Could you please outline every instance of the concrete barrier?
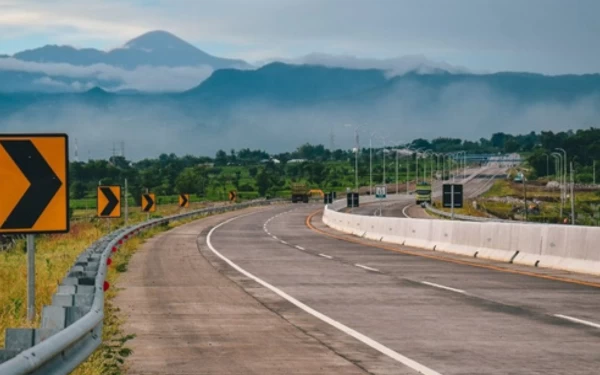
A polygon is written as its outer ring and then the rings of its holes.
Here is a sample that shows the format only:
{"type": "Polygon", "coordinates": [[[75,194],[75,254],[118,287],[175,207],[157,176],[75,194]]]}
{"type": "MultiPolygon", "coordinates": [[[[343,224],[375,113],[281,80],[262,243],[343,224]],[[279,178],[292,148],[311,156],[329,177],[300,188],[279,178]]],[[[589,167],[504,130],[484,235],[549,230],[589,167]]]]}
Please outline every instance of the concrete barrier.
{"type": "Polygon", "coordinates": [[[378,217],[340,213],[326,206],[323,217],[324,223],[334,229],[362,237],[379,241],[479,258],[531,266],[549,268],[596,275],[600,275],[600,228],[579,226],[530,224],[526,223],[506,223],[451,221],[420,219],[378,217]]]}

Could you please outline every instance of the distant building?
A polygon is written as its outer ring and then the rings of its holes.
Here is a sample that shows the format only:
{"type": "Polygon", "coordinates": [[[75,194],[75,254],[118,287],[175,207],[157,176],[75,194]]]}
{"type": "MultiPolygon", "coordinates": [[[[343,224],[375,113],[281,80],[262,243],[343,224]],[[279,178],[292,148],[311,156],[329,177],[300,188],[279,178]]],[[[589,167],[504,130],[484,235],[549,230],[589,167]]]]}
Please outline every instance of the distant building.
{"type": "Polygon", "coordinates": [[[204,162],[206,163],[202,163],[198,164],[198,166],[203,167],[207,167],[212,168],[214,167],[214,163],[208,162],[204,162]]]}
{"type": "Polygon", "coordinates": [[[292,159],[287,162],[289,163],[302,163],[308,161],[305,159],[292,159]]]}

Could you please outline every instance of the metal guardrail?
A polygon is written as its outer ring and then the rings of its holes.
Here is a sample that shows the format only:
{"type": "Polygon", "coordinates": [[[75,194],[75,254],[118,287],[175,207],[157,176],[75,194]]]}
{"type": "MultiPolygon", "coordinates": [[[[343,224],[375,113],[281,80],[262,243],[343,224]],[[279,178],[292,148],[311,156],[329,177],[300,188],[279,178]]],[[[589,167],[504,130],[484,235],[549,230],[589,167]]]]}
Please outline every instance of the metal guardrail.
{"type": "Polygon", "coordinates": [[[84,251],[58,287],[58,291],[53,296],[52,305],[43,307],[41,327],[36,329],[7,329],[4,349],[0,351],[0,375],[49,374],[68,374],[89,357],[101,345],[104,313],[104,283],[107,272],[107,262],[113,252],[126,240],[144,230],[176,220],[197,216],[228,212],[253,206],[269,205],[280,200],[261,200],[226,206],[205,208],[149,221],[117,230],[98,240],[84,251]]]}

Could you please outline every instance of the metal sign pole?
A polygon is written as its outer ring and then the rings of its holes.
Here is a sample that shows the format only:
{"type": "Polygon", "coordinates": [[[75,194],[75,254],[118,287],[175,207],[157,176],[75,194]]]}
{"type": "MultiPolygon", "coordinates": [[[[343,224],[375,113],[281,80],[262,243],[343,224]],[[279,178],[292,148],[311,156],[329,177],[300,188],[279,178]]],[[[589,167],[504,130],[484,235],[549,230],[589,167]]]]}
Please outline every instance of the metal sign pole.
{"type": "Polygon", "coordinates": [[[27,321],[33,322],[35,315],[35,237],[33,234],[29,234],[26,236],[27,246],[27,282],[28,286],[27,291],[27,321]]]}
{"type": "Polygon", "coordinates": [[[451,184],[451,220],[454,220],[454,184],[451,184]]]}

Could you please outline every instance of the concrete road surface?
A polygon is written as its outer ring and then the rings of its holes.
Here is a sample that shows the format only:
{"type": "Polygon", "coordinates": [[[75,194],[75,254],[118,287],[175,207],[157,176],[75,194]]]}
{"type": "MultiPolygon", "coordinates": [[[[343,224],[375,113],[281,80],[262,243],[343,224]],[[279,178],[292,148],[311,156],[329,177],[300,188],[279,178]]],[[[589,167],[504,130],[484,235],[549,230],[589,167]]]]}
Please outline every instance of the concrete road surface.
{"type": "MultiPolygon", "coordinates": [[[[210,226],[239,213],[231,213],[194,222],[157,236],[150,240],[132,257],[128,271],[119,282],[120,291],[115,302],[127,318],[123,328],[126,333],[138,336],[127,344],[134,352],[127,362],[130,374],[257,374],[366,374],[361,368],[321,343],[319,336],[312,336],[288,322],[276,311],[272,311],[210,265],[199,251],[196,241],[199,235],[210,226]]],[[[322,322],[302,315],[299,319],[318,330],[322,322]]],[[[350,341],[349,348],[356,346],[352,340],[336,333],[340,337],[339,342],[350,341]]],[[[245,283],[246,288],[252,288],[251,284],[245,283]]]]}
{"type": "Polygon", "coordinates": [[[133,256],[128,271],[118,285],[123,289],[115,302],[127,316],[124,332],[138,335],[131,343],[134,353],[128,363],[133,374],[546,374],[597,374],[600,367],[600,278],[574,276],[568,273],[534,269],[392,246],[340,234],[325,227],[316,215],[312,222],[313,230],[306,225],[307,215],[321,206],[301,204],[257,209],[211,217],[182,226],[151,239],[133,256]]]}
{"type": "Polygon", "coordinates": [[[479,266],[468,265],[459,259],[448,261],[408,255],[329,237],[307,228],[305,218],[312,208],[297,206],[290,212],[288,207],[263,211],[227,222],[213,230],[209,237],[210,245],[202,253],[212,257],[215,251],[223,257],[212,261],[222,269],[238,267],[232,277],[269,308],[280,311],[291,324],[302,327],[297,309],[316,317],[355,339],[362,349],[337,344],[337,338],[326,334],[319,336],[324,344],[352,362],[361,364],[367,372],[377,373],[472,374],[597,374],[600,367],[600,279],[569,282],[558,281],[563,277],[572,277],[564,273],[556,274],[540,271],[541,278],[527,275],[527,271],[517,267],[511,272],[498,271],[500,264],[478,261],[479,266]],[[271,299],[275,293],[287,301],[296,301],[296,308],[284,307],[271,299]],[[363,354],[374,349],[381,353],[379,357],[363,354]],[[263,286],[257,292],[257,282],[263,286]]]}

